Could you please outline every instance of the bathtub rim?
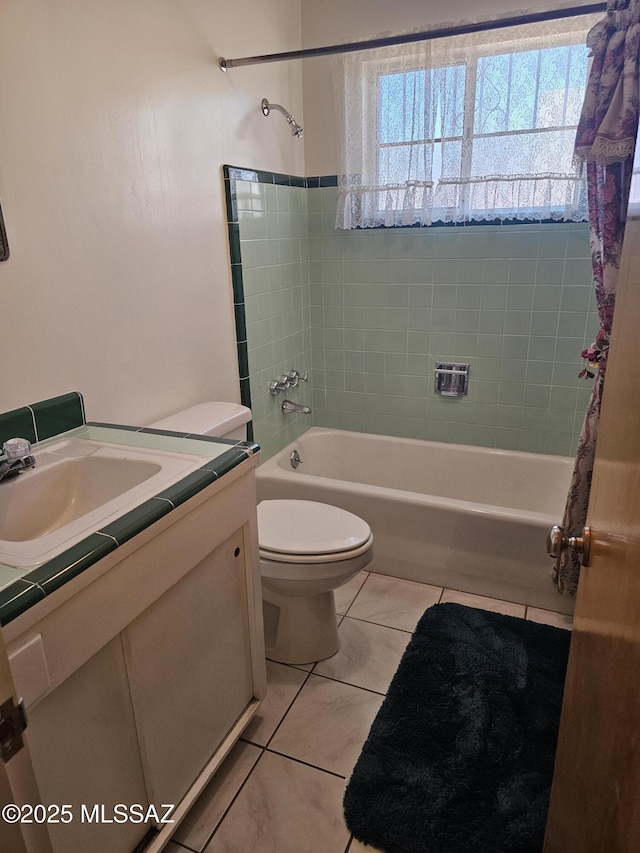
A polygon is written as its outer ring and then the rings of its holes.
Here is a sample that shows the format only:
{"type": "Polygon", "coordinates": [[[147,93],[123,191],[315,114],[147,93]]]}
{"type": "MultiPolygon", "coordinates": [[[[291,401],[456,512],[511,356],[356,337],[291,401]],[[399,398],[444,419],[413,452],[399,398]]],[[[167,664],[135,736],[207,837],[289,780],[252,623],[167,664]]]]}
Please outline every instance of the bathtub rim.
{"type": "Polygon", "coordinates": [[[377,486],[352,480],[305,473],[293,468],[287,469],[289,456],[306,434],[331,435],[347,433],[356,439],[379,438],[410,444],[426,444],[435,448],[442,445],[451,446],[465,450],[505,456],[524,456],[532,459],[542,459],[550,463],[562,460],[563,464],[572,464],[573,460],[569,457],[475,446],[453,444],[424,439],[415,439],[324,427],[311,427],[272,457],[259,464],[255,476],[259,479],[271,477],[284,483],[295,477],[300,486],[322,480],[328,488],[349,489],[354,495],[376,492],[411,504],[438,507],[446,505],[463,513],[474,515],[488,515],[499,518],[507,523],[527,520],[542,526],[551,526],[558,523],[558,512],[548,513],[517,509],[495,504],[482,503],[434,495],[386,486],[377,486]]]}

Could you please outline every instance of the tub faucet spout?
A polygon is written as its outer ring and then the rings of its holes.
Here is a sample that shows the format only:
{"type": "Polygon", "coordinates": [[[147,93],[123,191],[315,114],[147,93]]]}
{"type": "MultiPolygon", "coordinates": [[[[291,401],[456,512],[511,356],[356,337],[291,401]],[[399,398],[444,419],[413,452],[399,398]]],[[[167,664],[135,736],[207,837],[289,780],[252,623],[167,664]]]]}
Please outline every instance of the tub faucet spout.
{"type": "Polygon", "coordinates": [[[283,414],[296,413],[311,414],[311,408],[305,405],[295,403],[289,400],[285,400],[282,404],[282,410],[283,414]]]}

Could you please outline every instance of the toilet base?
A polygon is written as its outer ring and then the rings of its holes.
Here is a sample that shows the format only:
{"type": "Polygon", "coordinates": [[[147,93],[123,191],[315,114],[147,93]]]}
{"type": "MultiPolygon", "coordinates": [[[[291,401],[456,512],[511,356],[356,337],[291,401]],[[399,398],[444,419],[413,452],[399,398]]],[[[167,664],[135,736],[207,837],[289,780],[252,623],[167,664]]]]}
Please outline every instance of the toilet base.
{"type": "Polygon", "coordinates": [[[338,651],[340,644],[338,634],[334,595],[333,590],[310,596],[299,596],[283,595],[268,588],[263,581],[262,593],[265,631],[265,653],[267,658],[279,662],[289,664],[308,664],[330,657],[338,651]]]}

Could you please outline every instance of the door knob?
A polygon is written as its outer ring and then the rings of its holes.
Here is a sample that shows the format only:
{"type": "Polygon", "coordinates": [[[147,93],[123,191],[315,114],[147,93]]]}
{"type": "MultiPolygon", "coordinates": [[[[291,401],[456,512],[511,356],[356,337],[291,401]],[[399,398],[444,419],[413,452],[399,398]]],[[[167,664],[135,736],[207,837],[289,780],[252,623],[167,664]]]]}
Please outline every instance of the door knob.
{"type": "Polygon", "coordinates": [[[564,529],[558,525],[554,525],[549,530],[547,538],[547,551],[550,557],[557,559],[563,551],[568,550],[581,555],[581,562],[583,566],[588,566],[589,562],[591,541],[591,527],[585,526],[581,537],[572,536],[566,537],[564,534],[564,529]]]}

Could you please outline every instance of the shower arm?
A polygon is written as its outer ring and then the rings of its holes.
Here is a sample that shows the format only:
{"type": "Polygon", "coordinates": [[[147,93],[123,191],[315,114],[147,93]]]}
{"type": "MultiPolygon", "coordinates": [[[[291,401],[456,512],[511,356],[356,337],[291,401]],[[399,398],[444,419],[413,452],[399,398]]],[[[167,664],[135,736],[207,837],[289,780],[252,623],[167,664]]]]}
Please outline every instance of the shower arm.
{"type": "Polygon", "coordinates": [[[263,98],[261,104],[262,111],[264,116],[268,116],[273,108],[274,109],[278,110],[285,118],[288,123],[292,128],[292,133],[297,136],[302,136],[303,129],[296,121],[293,115],[287,111],[284,107],[278,104],[269,102],[267,98],[263,98]]]}

